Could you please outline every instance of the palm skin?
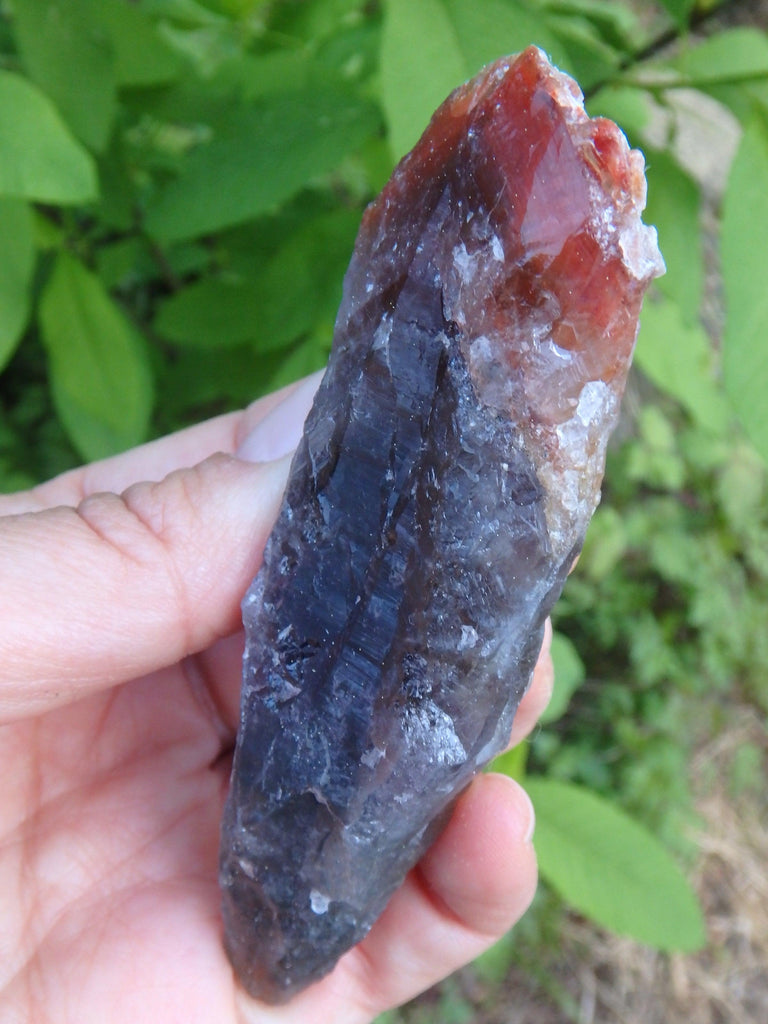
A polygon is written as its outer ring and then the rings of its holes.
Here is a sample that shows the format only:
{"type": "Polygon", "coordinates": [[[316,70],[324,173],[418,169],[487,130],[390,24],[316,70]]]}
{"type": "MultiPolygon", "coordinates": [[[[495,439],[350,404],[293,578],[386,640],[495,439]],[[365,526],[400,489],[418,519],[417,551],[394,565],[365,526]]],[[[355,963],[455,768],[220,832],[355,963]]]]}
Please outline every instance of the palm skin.
{"type": "MultiPolygon", "coordinates": [[[[483,776],[464,794],[443,836],[410,875],[366,940],[345,956],[331,975],[283,1007],[269,1008],[249,998],[237,984],[223,949],[217,879],[219,824],[226,792],[236,722],[242,637],[238,629],[238,600],[256,567],[285,480],[284,464],[252,464],[220,455],[191,470],[183,468],[218,451],[265,445],[270,452],[286,447],[286,438],[263,440],[290,416],[302,421],[289,392],[257,403],[245,414],[221,419],[118,458],[63,477],[30,493],[0,499],[0,762],[4,767],[0,798],[0,899],[3,907],[0,958],[0,1021],[69,1024],[281,1022],[360,1024],[413,995],[482,951],[524,911],[536,885],[529,804],[517,785],[501,776],[483,776]],[[127,486],[146,477],[162,482],[127,486]]],[[[529,730],[549,695],[552,666],[545,655],[516,721],[515,740],[529,730]]]]}
{"type": "Polygon", "coordinates": [[[13,764],[13,815],[7,818],[8,794],[4,796],[3,843],[0,858],[0,890],[11,897],[8,970],[4,999],[21,1021],[218,1021],[223,1005],[235,1016],[232,976],[221,947],[216,884],[217,831],[226,777],[214,721],[181,664],[3,730],[1,752],[4,765],[13,764]]]}

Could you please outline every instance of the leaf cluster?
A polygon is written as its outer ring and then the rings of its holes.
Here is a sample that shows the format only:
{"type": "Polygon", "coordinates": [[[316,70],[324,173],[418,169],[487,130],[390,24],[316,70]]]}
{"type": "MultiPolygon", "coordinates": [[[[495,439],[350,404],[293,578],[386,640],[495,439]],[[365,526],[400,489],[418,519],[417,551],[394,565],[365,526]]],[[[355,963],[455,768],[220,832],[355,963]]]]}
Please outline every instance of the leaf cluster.
{"type": "MultiPolygon", "coordinates": [[[[659,303],[649,309],[639,358],[665,389],[671,384],[686,403],[723,412],[706,368],[712,352],[697,318],[703,281],[700,221],[701,184],[676,154],[677,96],[693,86],[730,108],[746,127],[726,197],[722,253],[728,306],[722,374],[754,441],[767,448],[759,342],[767,317],[760,241],[768,212],[763,184],[768,171],[766,34],[749,28],[717,33],[670,61],[637,61],[637,54],[668,22],[655,6],[570,0],[440,0],[368,2],[349,0],[7,0],[0,10],[0,365],[5,396],[0,414],[0,486],[10,487],[77,460],[105,455],[196,418],[237,405],[324,363],[343,273],[361,212],[447,92],[486,61],[536,41],[591,92],[592,109],[615,116],[650,155],[650,218],[658,223],[669,267],[659,303]],[[31,380],[47,402],[32,423],[17,383],[31,380]],[[56,439],[57,459],[42,458],[38,438],[56,439]],[[742,273],[744,245],[755,255],[753,273],[742,273]],[[63,304],[74,287],[79,300],[63,304]]],[[[664,4],[677,25],[686,22],[692,2],[664,4]]]]}
{"type": "MultiPolygon", "coordinates": [[[[764,397],[767,378],[765,288],[768,265],[755,233],[768,227],[766,143],[768,100],[768,36],[758,28],[714,30],[701,41],[681,38],[674,58],[635,61],[591,97],[592,111],[617,117],[647,156],[649,188],[648,219],[657,226],[668,269],[645,305],[636,355],[637,374],[629,391],[622,439],[609,454],[603,504],[591,526],[580,564],[555,612],[560,636],[553,652],[559,681],[548,726],[535,737],[522,770],[547,773],[533,784],[545,816],[563,800],[558,786],[569,786],[574,806],[580,806],[582,787],[622,805],[680,853],[687,853],[682,836],[693,815],[687,763],[697,739],[722,727],[732,701],[749,701],[763,714],[768,713],[768,600],[767,421],[764,397]],[[705,113],[723,151],[713,166],[686,136],[692,111],[705,113]],[[722,287],[719,303],[707,292],[722,287]]],[[[585,892],[575,870],[594,880],[615,870],[617,850],[597,852],[586,840],[581,848],[544,843],[540,856],[542,873],[574,904],[605,925],[665,949],[670,941],[685,949],[696,930],[695,920],[648,873],[633,895],[631,871],[624,894],[610,904],[600,886],[585,892]],[[650,912],[660,933],[650,941],[643,918],[650,912]]],[[[617,823],[612,840],[632,845],[632,829],[617,823]]],[[[597,829],[601,810],[584,805],[584,816],[597,829]]]]}
{"type": "Polygon", "coordinates": [[[372,82],[377,60],[380,14],[364,15],[362,3],[198,3],[192,0],[15,0],[0,9],[0,368],[4,396],[0,413],[0,487],[11,488],[83,459],[103,457],[187,422],[231,408],[320,366],[327,356],[343,277],[362,209],[391,168],[372,82]],[[27,398],[33,389],[39,399],[32,417],[27,398]],[[56,435],[55,458],[50,457],[50,434],[56,435]]]}
{"type": "MultiPolygon", "coordinates": [[[[555,686],[566,691],[567,712],[548,721],[532,742],[527,770],[577,784],[618,802],[684,856],[688,851],[681,837],[693,820],[688,764],[696,742],[724,727],[732,702],[751,703],[762,715],[768,714],[768,544],[767,477],[764,463],[743,439],[719,439],[686,419],[678,408],[647,404],[640,408],[634,433],[610,453],[605,503],[596,515],[578,568],[557,608],[556,623],[568,659],[555,686]]],[[[659,901],[657,922],[666,916],[659,901]]],[[[555,665],[564,658],[556,647],[555,665]]],[[[656,904],[651,894],[641,904],[656,904]]]]}

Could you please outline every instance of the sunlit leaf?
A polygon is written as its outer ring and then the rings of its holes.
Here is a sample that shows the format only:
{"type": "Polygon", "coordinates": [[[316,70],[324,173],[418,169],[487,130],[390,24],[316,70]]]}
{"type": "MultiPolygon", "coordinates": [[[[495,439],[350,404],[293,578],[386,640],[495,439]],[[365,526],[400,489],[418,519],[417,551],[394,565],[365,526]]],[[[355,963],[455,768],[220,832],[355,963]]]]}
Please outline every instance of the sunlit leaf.
{"type": "Polygon", "coordinates": [[[586,106],[591,116],[603,116],[614,120],[627,135],[639,138],[649,122],[651,115],[648,93],[643,89],[614,85],[608,85],[596,91],[588,100],[586,106]]]}
{"type": "Polygon", "coordinates": [[[526,785],[536,809],[535,845],[541,874],[570,905],[602,926],[664,951],[692,951],[702,947],[705,936],[703,918],[696,896],[675,861],[652,835],[612,804],[579,786],[528,776],[526,785]]]}
{"type": "Polygon", "coordinates": [[[700,86],[708,84],[763,75],[768,77],[768,34],[755,28],[741,27],[718,32],[699,43],[683,50],[676,64],[684,76],[700,86]]]}
{"type": "Polygon", "coordinates": [[[520,782],[524,781],[529,749],[528,741],[524,741],[505,751],[492,760],[488,766],[489,771],[502,773],[520,782]]]}
{"type": "Polygon", "coordinates": [[[700,220],[700,193],[697,185],[667,153],[655,151],[647,153],[648,202],[644,219],[658,228],[659,244],[666,263],[666,274],[658,280],[657,287],[675,300],[688,323],[696,323],[699,314],[704,273],[700,220]]]}
{"type": "Polygon", "coordinates": [[[446,10],[456,33],[466,65],[466,77],[471,77],[485,64],[500,57],[516,53],[533,44],[543,48],[555,64],[563,70],[572,69],[568,50],[540,15],[514,0],[485,0],[481,3],[471,0],[444,0],[446,10]]]}
{"type": "Polygon", "coordinates": [[[679,401],[698,422],[714,434],[723,434],[729,422],[729,412],[721,389],[716,383],[712,344],[701,326],[697,323],[686,322],[678,305],[671,300],[657,301],[648,300],[644,305],[641,317],[641,329],[635,356],[638,365],[656,385],[679,401]]]}
{"type": "Polygon", "coordinates": [[[415,144],[436,108],[452,90],[468,77],[470,70],[454,25],[442,0],[424,0],[416,5],[409,0],[387,0],[381,54],[381,87],[383,104],[388,123],[390,144],[395,158],[400,157],[415,144]]]}
{"type": "Polygon", "coordinates": [[[573,643],[564,634],[555,631],[552,638],[551,653],[554,666],[554,686],[551,699],[540,719],[542,723],[554,722],[564,714],[568,707],[571,697],[585,679],[585,667],[573,643]]]}
{"type": "Polygon", "coordinates": [[[0,195],[25,198],[36,201],[60,204],[81,203],[96,198],[97,183],[95,166],[90,156],[71,135],[47,97],[35,86],[17,74],[0,70],[0,195]]]}
{"type": "Polygon", "coordinates": [[[43,338],[48,353],[52,392],[59,416],[72,442],[86,459],[101,458],[138,443],[145,438],[152,404],[152,377],[143,344],[134,329],[104,289],[100,281],[75,258],[63,251],[59,256],[41,299],[40,316],[43,338]]]}
{"type": "Polygon", "coordinates": [[[762,117],[756,116],[746,128],[729,176],[724,203],[721,236],[721,256],[726,308],[726,319],[723,343],[723,366],[725,387],[736,415],[756,448],[768,460],[768,361],[767,355],[768,323],[768,246],[768,187],[768,127],[762,117]]]}
{"type": "Polygon", "coordinates": [[[532,43],[540,44],[563,68],[568,66],[567,53],[540,17],[513,2],[501,0],[425,0],[416,4],[406,0],[387,0],[381,54],[381,90],[393,155],[400,157],[415,144],[436,108],[452,90],[477,72],[481,66],[501,56],[519,51],[532,43]]]}

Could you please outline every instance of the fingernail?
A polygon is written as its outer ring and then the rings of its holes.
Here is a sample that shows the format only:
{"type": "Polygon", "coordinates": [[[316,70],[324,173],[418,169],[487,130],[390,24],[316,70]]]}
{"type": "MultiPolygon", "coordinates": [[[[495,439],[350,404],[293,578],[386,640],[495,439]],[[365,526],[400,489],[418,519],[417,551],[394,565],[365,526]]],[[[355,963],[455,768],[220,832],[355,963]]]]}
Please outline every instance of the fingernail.
{"type": "Polygon", "coordinates": [[[244,461],[255,462],[273,461],[295,450],[301,437],[304,423],[311,406],[322,376],[322,370],[303,380],[279,405],[273,408],[246,436],[236,450],[236,456],[244,461]]]}
{"type": "Polygon", "coordinates": [[[528,810],[528,824],[526,830],[523,835],[523,842],[529,844],[532,842],[535,830],[536,821],[535,810],[533,804],[529,795],[525,789],[521,787],[521,792],[528,810]]]}

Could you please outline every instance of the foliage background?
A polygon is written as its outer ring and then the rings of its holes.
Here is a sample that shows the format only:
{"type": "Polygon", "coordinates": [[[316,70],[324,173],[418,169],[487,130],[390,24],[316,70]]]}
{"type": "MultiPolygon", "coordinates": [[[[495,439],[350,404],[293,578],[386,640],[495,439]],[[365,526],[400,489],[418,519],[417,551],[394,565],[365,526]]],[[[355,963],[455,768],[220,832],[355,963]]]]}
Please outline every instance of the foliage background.
{"type": "MultiPolygon", "coordinates": [[[[752,708],[764,728],[768,711],[768,402],[768,38],[763,21],[732,16],[761,4],[571,0],[1,0],[0,5],[0,489],[13,490],[235,406],[324,365],[343,278],[361,213],[447,92],[489,60],[535,41],[582,83],[591,113],[613,116],[648,157],[649,221],[657,225],[668,268],[646,305],[623,425],[610,455],[604,495],[581,561],[557,610],[557,690],[542,731],[499,766],[529,783],[538,801],[541,870],[549,883],[522,934],[530,949],[554,940],[563,897],[599,922],[664,949],[693,949],[704,941],[699,910],[666,849],[686,868],[694,858],[686,828],[694,818],[689,763],[700,740],[722,728],[734,703],[752,708]],[[595,865],[595,830],[614,838],[595,865]],[[563,835],[563,823],[573,812],[590,827],[563,835]]],[[[740,787],[754,785],[765,756],[759,742],[740,746],[726,767],[740,787]]]]}

